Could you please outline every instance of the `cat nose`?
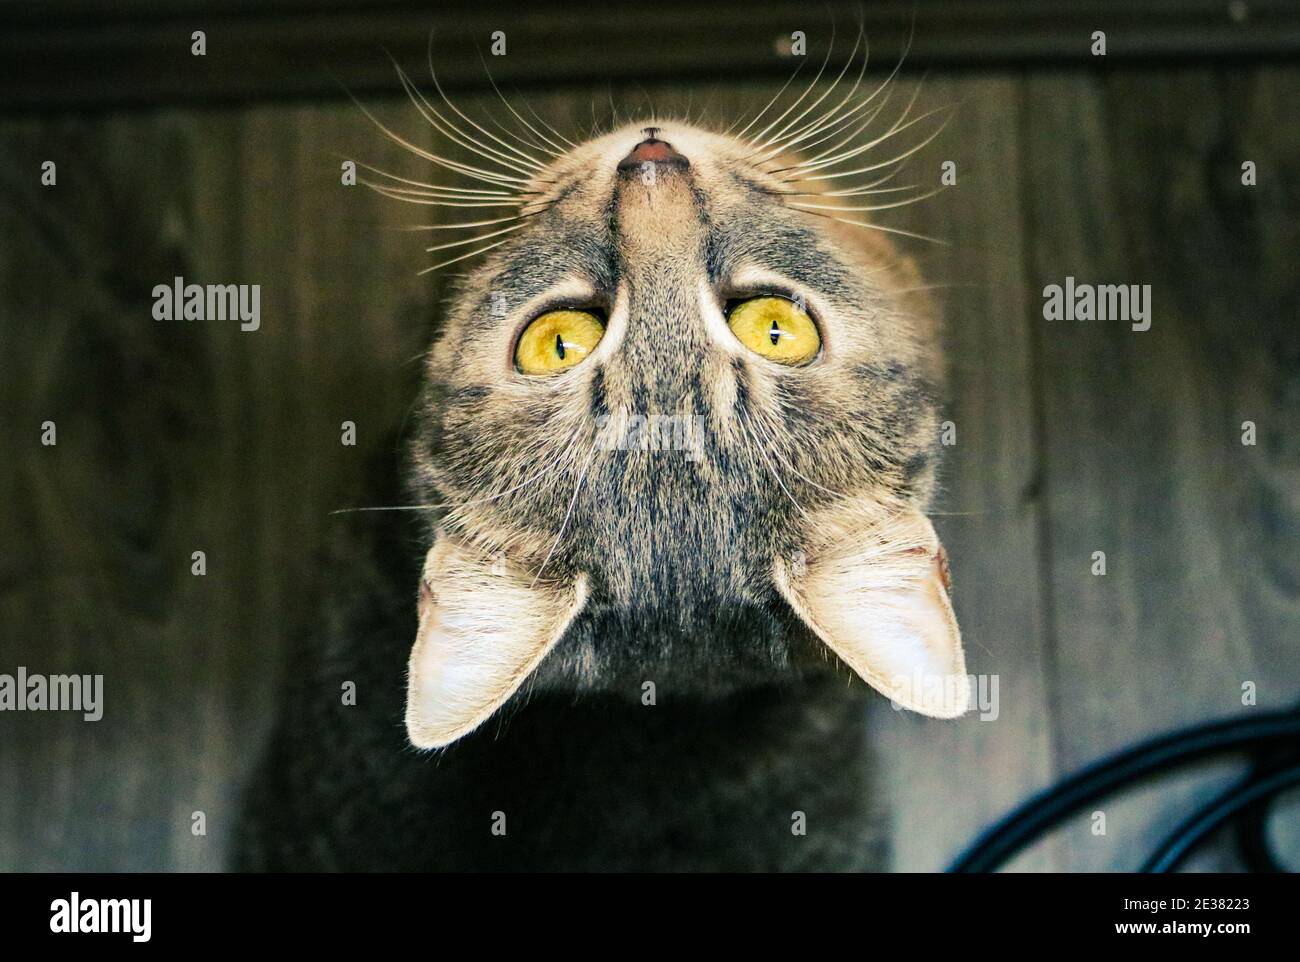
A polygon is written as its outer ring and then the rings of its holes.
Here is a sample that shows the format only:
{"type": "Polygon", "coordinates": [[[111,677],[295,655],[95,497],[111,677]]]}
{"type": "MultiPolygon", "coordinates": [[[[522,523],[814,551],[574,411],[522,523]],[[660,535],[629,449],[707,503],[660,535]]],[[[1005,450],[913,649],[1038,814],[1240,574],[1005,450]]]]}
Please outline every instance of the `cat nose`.
{"type": "Polygon", "coordinates": [[[658,139],[659,128],[650,127],[643,130],[648,136],[634,147],[618,164],[618,171],[640,170],[647,164],[662,165],[679,168],[689,167],[689,161],[668,142],[658,139]]]}

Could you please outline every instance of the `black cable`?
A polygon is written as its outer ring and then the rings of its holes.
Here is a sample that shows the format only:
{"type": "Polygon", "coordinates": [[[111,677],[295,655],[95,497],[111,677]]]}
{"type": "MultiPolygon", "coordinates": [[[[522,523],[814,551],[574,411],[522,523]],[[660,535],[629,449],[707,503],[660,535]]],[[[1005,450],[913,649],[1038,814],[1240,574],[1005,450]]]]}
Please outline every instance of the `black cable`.
{"type": "Polygon", "coordinates": [[[1269,842],[1267,828],[1271,800],[1266,800],[1244,810],[1234,821],[1234,825],[1237,847],[1247,870],[1254,873],[1282,873],[1290,871],[1276,859],[1269,842]]]}
{"type": "Polygon", "coordinates": [[[1245,809],[1271,798],[1283,791],[1300,783],[1300,763],[1262,777],[1253,775],[1240,784],[1224,793],[1195,813],[1167,837],[1139,871],[1150,873],[1164,873],[1173,871],[1196,847],[1216,830],[1245,809]]]}
{"type": "Polygon", "coordinates": [[[1300,710],[1267,712],[1250,718],[1221,720],[1160,736],[1092,764],[1029,800],[987,830],[951,865],[950,872],[964,873],[993,871],[1014,856],[1020,849],[1087,804],[1131,782],[1187,762],[1235,750],[1258,751],[1289,739],[1300,745],[1300,710]]]}

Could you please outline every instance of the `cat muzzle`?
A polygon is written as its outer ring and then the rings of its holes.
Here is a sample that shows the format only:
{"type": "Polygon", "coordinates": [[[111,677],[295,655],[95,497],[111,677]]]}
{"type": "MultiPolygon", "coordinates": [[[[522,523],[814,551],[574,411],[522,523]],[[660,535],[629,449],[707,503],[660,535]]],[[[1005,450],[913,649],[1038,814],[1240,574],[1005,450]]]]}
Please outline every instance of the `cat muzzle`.
{"type": "Polygon", "coordinates": [[[689,161],[669,143],[651,136],[636,145],[617,165],[619,172],[634,172],[646,170],[647,165],[684,169],[690,166],[689,161]]]}

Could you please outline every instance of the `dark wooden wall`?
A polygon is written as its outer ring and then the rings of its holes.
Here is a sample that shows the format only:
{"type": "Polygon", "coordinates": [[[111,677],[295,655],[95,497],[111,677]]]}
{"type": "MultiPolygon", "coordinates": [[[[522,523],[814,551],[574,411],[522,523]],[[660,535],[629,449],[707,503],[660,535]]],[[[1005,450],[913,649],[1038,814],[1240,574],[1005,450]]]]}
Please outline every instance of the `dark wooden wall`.
{"type": "MultiPolygon", "coordinates": [[[[309,621],[314,555],[338,508],[368,503],[362,472],[409,410],[444,278],[422,276],[424,236],[393,230],[423,215],[339,181],[340,155],[423,176],[422,162],[384,142],[349,102],[320,101],[18,113],[0,121],[0,430],[0,671],[104,673],[107,715],[97,724],[54,713],[0,715],[0,869],[219,869],[239,788],[270,721],[278,654],[288,633],[309,621]],[[262,284],[262,330],[243,334],[233,322],[154,322],[150,289],[178,274],[191,281],[262,284]],[[340,421],[357,422],[358,447],[339,444],[340,421]],[[57,161],[57,187],[39,185],[43,160],[57,161]],[[40,424],[57,422],[58,446],[41,446],[40,424]],[[207,576],[190,575],[192,551],[207,552],[207,576]],[[207,837],[190,834],[192,812],[207,813],[207,837]]],[[[958,105],[957,118],[917,163],[935,177],[943,159],[958,162],[959,187],[887,221],[948,239],[950,247],[913,246],[948,316],[956,445],[948,459],[939,526],[951,552],[971,671],[999,676],[1000,717],[945,724],[895,713],[882,701],[869,718],[892,799],[897,868],[939,869],[978,829],[1032,791],[1139,736],[1212,716],[1242,713],[1242,684],[1255,683],[1260,707],[1283,707],[1300,696],[1300,123],[1300,68],[1282,62],[936,71],[922,90],[921,106],[958,105]],[[1041,290],[1065,279],[1153,285],[1152,330],[1135,334],[1122,322],[1043,321],[1041,290]],[[1257,163],[1258,186],[1242,186],[1242,161],[1257,163]],[[1244,420],[1257,424],[1259,444],[1241,445],[1244,420]],[[1092,552],[1106,552],[1107,575],[1091,575],[1092,552]]],[[[1020,868],[1125,869],[1197,798],[1232,775],[1228,765],[1173,779],[1106,806],[1108,835],[1096,838],[1082,816],[1017,863],[1020,868]]],[[[529,87],[529,103],[568,132],[608,120],[611,100],[626,113],[693,109],[723,119],[764,102],[780,84],[764,82],[529,87]]],[[[380,117],[431,143],[408,105],[394,97],[371,100],[380,117]]]]}

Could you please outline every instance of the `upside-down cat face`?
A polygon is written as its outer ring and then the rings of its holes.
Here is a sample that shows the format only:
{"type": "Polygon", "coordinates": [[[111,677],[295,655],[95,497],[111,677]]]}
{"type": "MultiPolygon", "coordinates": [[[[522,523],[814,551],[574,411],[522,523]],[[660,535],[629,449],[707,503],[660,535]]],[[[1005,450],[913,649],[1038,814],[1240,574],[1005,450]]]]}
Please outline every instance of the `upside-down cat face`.
{"type": "Polygon", "coordinates": [[[714,694],[843,665],[905,706],[945,718],[965,711],[965,670],[941,546],[923,512],[932,491],[938,426],[928,320],[906,296],[896,260],[877,241],[815,215],[746,141],[666,121],[653,129],[637,123],[566,151],[523,180],[520,218],[461,288],[429,357],[427,394],[414,453],[420,501],[453,505],[438,518],[420,588],[420,627],[411,657],[407,725],[415,746],[443,746],[473,729],[522,686],[617,691],[635,699],[653,681],[659,698],[714,694]]]}

